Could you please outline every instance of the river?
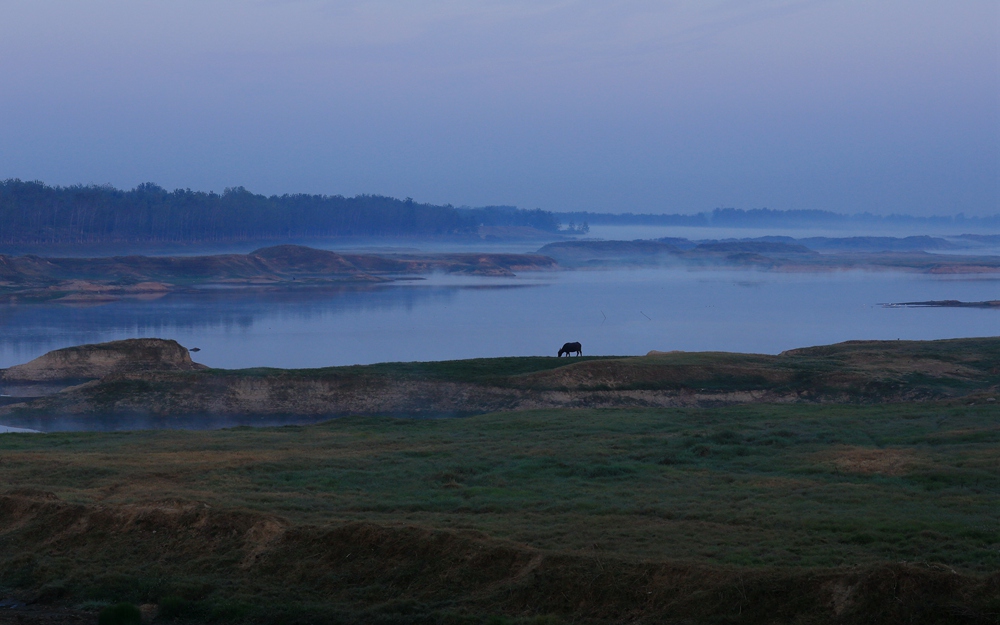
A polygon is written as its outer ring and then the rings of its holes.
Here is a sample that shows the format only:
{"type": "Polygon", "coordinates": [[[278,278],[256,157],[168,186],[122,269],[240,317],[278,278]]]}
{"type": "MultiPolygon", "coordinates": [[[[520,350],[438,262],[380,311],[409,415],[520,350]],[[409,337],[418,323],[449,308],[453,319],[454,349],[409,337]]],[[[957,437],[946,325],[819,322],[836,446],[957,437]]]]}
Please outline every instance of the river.
{"type": "Polygon", "coordinates": [[[928,339],[996,335],[1000,326],[1000,310],[937,308],[882,308],[879,303],[947,299],[974,301],[1000,299],[1000,280],[981,276],[933,276],[896,272],[843,272],[790,274],[750,271],[694,271],[652,268],[648,269],[524,273],[514,278],[438,276],[371,287],[276,292],[210,289],[191,294],[171,294],[151,301],[126,300],[82,308],[56,303],[0,306],[0,368],[22,363],[55,348],[132,337],[169,337],[196,351],[195,360],[214,367],[237,368],[260,366],[297,368],[382,362],[555,354],[564,342],[581,341],[585,354],[637,355],[652,350],[710,350],[773,353],[792,348],[855,339],[928,339]]]}

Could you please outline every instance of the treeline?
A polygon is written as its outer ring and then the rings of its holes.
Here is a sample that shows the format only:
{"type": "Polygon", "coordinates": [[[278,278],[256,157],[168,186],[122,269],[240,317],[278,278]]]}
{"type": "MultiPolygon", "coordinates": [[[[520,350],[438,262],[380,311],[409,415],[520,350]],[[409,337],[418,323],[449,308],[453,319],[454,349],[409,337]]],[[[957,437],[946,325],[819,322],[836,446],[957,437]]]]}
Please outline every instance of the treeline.
{"type": "Polygon", "coordinates": [[[421,203],[376,195],[361,195],[353,197],[299,194],[266,196],[253,193],[242,187],[228,188],[221,194],[183,189],[169,191],[153,183],[142,184],[131,190],[120,190],[110,186],[50,186],[43,183],[11,179],[0,182],[0,243],[51,243],[171,241],[221,241],[315,237],[475,235],[480,225],[528,226],[551,232],[560,226],[553,213],[509,207],[459,208],[421,203]]]}
{"type": "Polygon", "coordinates": [[[719,208],[713,211],[694,214],[643,214],[623,213],[619,214],[580,212],[558,213],[557,217],[564,223],[571,221],[605,225],[660,225],[716,227],[782,227],[786,228],[859,225],[882,226],[914,225],[934,228],[956,226],[972,229],[995,228],[1000,227],[1000,215],[977,217],[968,217],[963,214],[948,216],[876,215],[869,213],[844,214],[817,210],[788,210],[719,208]]]}
{"type": "Polygon", "coordinates": [[[551,212],[538,209],[531,210],[521,209],[511,206],[488,206],[479,208],[469,208],[465,207],[457,209],[460,215],[478,225],[491,226],[526,226],[545,231],[555,232],[561,227],[558,217],[551,212]]]}

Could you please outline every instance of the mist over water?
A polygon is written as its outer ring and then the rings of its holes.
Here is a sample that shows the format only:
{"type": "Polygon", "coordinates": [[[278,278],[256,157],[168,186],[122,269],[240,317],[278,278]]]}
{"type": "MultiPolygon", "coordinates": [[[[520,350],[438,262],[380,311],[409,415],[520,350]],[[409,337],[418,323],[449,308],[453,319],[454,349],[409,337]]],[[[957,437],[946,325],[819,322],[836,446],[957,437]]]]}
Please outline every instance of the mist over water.
{"type": "Polygon", "coordinates": [[[943,299],[978,301],[1000,298],[1000,281],[994,278],[933,276],[895,272],[844,272],[793,274],[747,271],[694,271],[652,268],[648,269],[525,273],[515,278],[433,276],[427,280],[400,282],[371,287],[286,291],[215,290],[191,294],[172,294],[153,301],[125,300],[94,307],[73,307],[57,304],[0,306],[0,368],[22,363],[58,347],[135,337],[173,338],[188,348],[199,347],[193,359],[213,367],[238,368],[261,366],[295,368],[387,362],[554,354],[565,341],[581,341],[586,354],[640,355],[650,350],[723,351],[775,353],[791,348],[856,339],[928,339],[996,335],[1000,326],[1000,310],[943,308],[881,308],[878,303],[943,299]]]}
{"type": "MultiPolygon", "coordinates": [[[[782,236],[794,238],[825,237],[901,237],[918,236],[953,237],[964,234],[985,234],[993,231],[982,232],[966,225],[952,225],[935,229],[926,224],[888,224],[875,229],[871,224],[860,223],[852,225],[848,224],[838,228],[832,228],[824,224],[818,224],[814,227],[792,226],[783,228],[770,226],[753,227],[652,225],[644,224],[625,225],[609,224],[590,224],[587,239],[621,240],[650,239],[669,237],[687,238],[693,241],[735,239],[749,239],[768,236],[782,236]]],[[[995,248],[976,250],[981,253],[998,253],[995,248]]]]}

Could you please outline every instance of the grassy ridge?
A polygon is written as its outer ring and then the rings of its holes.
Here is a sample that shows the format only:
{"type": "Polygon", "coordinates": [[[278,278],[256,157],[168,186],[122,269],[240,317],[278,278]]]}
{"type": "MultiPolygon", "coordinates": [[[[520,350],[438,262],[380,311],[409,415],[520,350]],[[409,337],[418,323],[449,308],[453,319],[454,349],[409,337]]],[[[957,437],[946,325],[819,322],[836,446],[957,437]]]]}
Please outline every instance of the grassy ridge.
{"type": "Polygon", "coordinates": [[[211,370],[219,374],[233,376],[259,376],[282,375],[324,377],[328,376],[388,378],[398,380],[425,380],[508,385],[511,377],[547,371],[587,361],[602,360],[620,360],[627,357],[611,356],[585,356],[568,358],[548,357],[507,357],[441,361],[395,362],[307,369],[290,369],[262,368],[227,370],[211,370]]]}
{"type": "Polygon", "coordinates": [[[658,353],[644,357],[590,356],[563,359],[550,357],[510,357],[428,362],[400,362],[311,369],[270,369],[212,370],[212,375],[265,377],[269,376],[369,378],[469,383],[529,389],[666,390],[689,388],[725,391],[764,389],[818,393],[852,391],[860,398],[906,387],[931,395],[951,395],[1000,383],[1000,337],[930,341],[858,341],[792,350],[779,355],[714,352],[680,352],[658,353]]]}
{"type": "Polygon", "coordinates": [[[818,384],[843,382],[849,380],[883,380],[920,386],[923,381],[940,387],[982,386],[1000,381],[1000,337],[984,337],[928,341],[855,341],[791,350],[778,355],[719,352],[655,352],[646,357],[590,356],[566,358],[540,357],[509,357],[427,362],[396,362],[310,369],[266,369],[212,370],[215,375],[244,376],[271,376],[275,375],[367,377],[476,383],[527,388],[603,388],[668,389],[701,385],[720,390],[767,387],[778,383],[789,389],[809,390],[818,384]],[[576,375],[565,376],[555,370],[565,368],[576,375]]]}
{"type": "Polygon", "coordinates": [[[863,341],[789,351],[778,355],[670,352],[639,357],[532,357],[401,363],[295,370],[267,369],[127,372],[27,402],[0,407],[0,423],[45,430],[63,414],[101,421],[135,414],[167,418],[182,415],[307,415],[312,418],[353,415],[464,415],[527,409],[658,407],[794,402],[876,403],[964,398],[976,402],[1000,394],[1000,337],[932,341],[863,341]]]}

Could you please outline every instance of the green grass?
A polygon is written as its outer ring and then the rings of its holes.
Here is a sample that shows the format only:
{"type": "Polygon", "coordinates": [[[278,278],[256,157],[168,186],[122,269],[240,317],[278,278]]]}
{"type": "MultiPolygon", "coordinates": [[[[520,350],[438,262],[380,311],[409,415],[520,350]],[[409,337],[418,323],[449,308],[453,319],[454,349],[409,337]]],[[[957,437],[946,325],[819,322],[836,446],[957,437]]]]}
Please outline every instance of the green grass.
{"type": "Polygon", "coordinates": [[[326,377],[332,375],[347,377],[382,377],[398,379],[438,380],[456,382],[485,383],[502,383],[504,378],[549,370],[580,362],[595,360],[617,360],[625,357],[617,356],[584,356],[567,358],[551,357],[512,357],[471,359],[467,360],[396,362],[308,369],[288,369],[260,368],[229,370],[213,369],[212,374],[231,376],[262,376],[281,375],[326,377]]]}
{"type": "Polygon", "coordinates": [[[72,502],[107,505],[171,500],[204,501],[215,507],[248,509],[280,514],[295,523],[324,524],[356,520],[474,530],[549,550],[607,554],[633,559],[678,559],[705,564],[762,567],[840,566],[891,561],[935,562],[975,572],[1000,569],[1000,467],[996,460],[1000,415],[996,407],[925,403],[874,406],[760,405],[714,409],[636,410],[555,410],[485,415],[460,419],[416,420],[380,418],[345,418],[315,426],[197,432],[74,433],[0,436],[0,481],[13,486],[51,491],[72,502]]]}

